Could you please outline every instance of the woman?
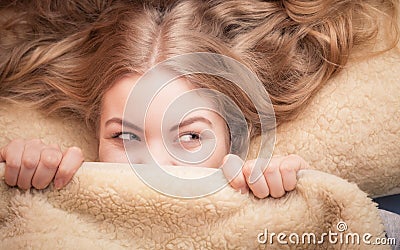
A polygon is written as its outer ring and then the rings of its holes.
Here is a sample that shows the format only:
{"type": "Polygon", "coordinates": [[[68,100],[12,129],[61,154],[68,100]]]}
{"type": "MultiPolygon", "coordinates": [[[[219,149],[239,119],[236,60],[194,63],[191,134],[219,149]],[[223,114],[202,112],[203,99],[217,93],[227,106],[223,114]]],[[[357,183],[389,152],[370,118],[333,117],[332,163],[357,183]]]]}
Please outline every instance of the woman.
{"type": "MultiPolygon", "coordinates": [[[[131,89],[143,74],[163,59],[190,52],[212,52],[232,56],[229,49],[220,41],[211,37],[204,39],[203,34],[196,29],[191,29],[187,14],[181,16],[183,4],[167,10],[145,9],[140,13],[116,9],[116,23],[99,29],[108,33],[108,41],[103,42],[94,55],[95,60],[89,69],[96,71],[95,75],[101,80],[96,83],[100,102],[92,106],[102,108],[90,110],[96,122],[99,140],[99,160],[107,162],[128,162],[122,140],[136,144],[129,150],[135,157],[133,163],[150,163],[151,159],[144,157],[146,150],[156,152],[155,160],[161,165],[182,165],[220,167],[228,158],[230,143],[234,137],[230,136],[224,119],[215,112],[207,110],[194,111],[179,123],[173,124],[179,128],[178,133],[174,138],[175,146],[193,152],[206,145],[206,141],[212,141],[210,146],[215,149],[210,156],[200,163],[185,163],[171,156],[164,147],[162,138],[166,135],[160,133],[161,120],[165,111],[162,107],[167,107],[179,94],[183,94],[189,90],[201,88],[218,90],[232,99],[241,109],[247,121],[251,138],[261,134],[261,125],[257,118],[259,114],[252,109],[253,105],[239,88],[221,79],[213,79],[204,75],[179,78],[162,90],[153,101],[146,118],[152,121],[147,127],[131,125],[127,132],[122,132],[122,125],[127,123],[122,119],[125,105],[131,89]],[[214,135],[207,140],[204,135],[206,130],[214,135]],[[142,142],[146,136],[147,145],[142,142]],[[118,30],[116,24],[124,28],[118,30]]],[[[56,145],[46,146],[39,140],[27,141],[15,140],[0,150],[0,160],[6,162],[5,180],[7,184],[26,189],[31,187],[44,188],[55,178],[56,189],[66,185],[80,166],[83,159],[82,152],[77,148],[71,148],[63,154],[56,145]]],[[[228,178],[236,177],[231,183],[234,188],[244,191],[250,188],[257,197],[263,198],[268,196],[281,197],[287,191],[294,190],[296,182],[296,172],[301,168],[306,167],[306,162],[297,156],[277,157],[272,160],[264,177],[252,182],[250,176],[256,166],[255,161],[248,161],[243,165],[239,157],[230,155],[230,160],[226,164],[225,172],[228,178]],[[243,167],[242,173],[237,176],[229,170],[235,164],[243,167]]],[[[206,102],[211,107],[204,96],[192,95],[191,102],[206,102]]],[[[268,102],[267,97],[260,94],[257,98],[263,102],[266,110],[268,102]]],[[[162,72],[157,72],[159,77],[162,72]]],[[[174,121],[178,122],[179,116],[174,121]]]]}
{"type": "MultiPolygon", "coordinates": [[[[1,77],[4,96],[9,99],[33,100],[41,108],[52,113],[68,111],[79,117],[85,117],[88,124],[99,132],[99,160],[107,161],[112,154],[111,161],[117,161],[104,136],[105,126],[104,117],[107,109],[114,105],[107,105],[107,97],[126,80],[126,75],[133,74],[128,81],[133,86],[136,79],[156,63],[173,56],[191,52],[213,52],[229,56],[242,62],[256,73],[270,94],[275,110],[278,125],[294,117],[326,80],[339,70],[346,61],[351,47],[364,38],[371,38],[377,29],[352,30],[354,12],[363,18],[373,12],[373,5],[364,1],[338,1],[315,3],[315,8],[307,9],[293,1],[273,1],[269,2],[251,1],[218,1],[200,3],[196,1],[180,1],[173,3],[147,5],[138,3],[132,6],[124,3],[107,6],[79,31],[74,33],[59,27],[60,18],[44,19],[52,24],[44,28],[44,34],[48,34],[48,30],[55,29],[60,34],[53,37],[56,41],[51,43],[42,38],[26,43],[19,50],[31,51],[32,47],[37,47],[28,58],[22,53],[12,52],[1,77]],[[43,96],[43,86],[51,86],[51,92],[43,96]],[[128,6],[136,8],[134,13],[127,11],[128,6]],[[22,83],[18,86],[14,84],[17,80],[22,83]],[[335,8],[327,8],[331,3],[335,8]]],[[[6,183],[24,188],[35,187],[44,189],[55,176],[55,187],[63,187],[79,167],[83,158],[79,149],[72,148],[62,154],[56,146],[47,146],[38,141],[13,141],[1,150],[2,160],[6,162],[6,183]]],[[[263,177],[253,184],[247,179],[254,166],[253,162],[246,162],[241,174],[231,183],[233,187],[240,189],[250,188],[257,197],[263,198],[269,195],[279,197],[294,188],[296,180],[295,172],[307,165],[299,156],[273,158],[263,177]]],[[[260,133],[252,106],[236,96],[228,89],[219,89],[224,85],[208,84],[193,77],[189,83],[198,88],[215,89],[229,95],[247,116],[252,139],[260,133]]],[[[220,166],[226,149],[212,166],[220,166]]],[[[387,1],[387,6],[395,6],[395,2],[387,1]]],[[[88,22],[76,19],[70,23],[88,22]]],[[[125,139],[120,133],[115,139],[125,139]]]]}

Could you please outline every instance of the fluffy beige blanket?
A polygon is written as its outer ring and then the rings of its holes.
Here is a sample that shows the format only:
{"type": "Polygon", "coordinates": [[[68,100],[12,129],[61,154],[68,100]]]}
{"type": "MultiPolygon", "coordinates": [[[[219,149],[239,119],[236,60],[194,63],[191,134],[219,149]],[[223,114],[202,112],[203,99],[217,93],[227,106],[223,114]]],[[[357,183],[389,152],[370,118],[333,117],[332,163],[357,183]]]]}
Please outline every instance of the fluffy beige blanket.
{"type": "MultiPolygon", "coordinates": [[[[335,176],[317,171],[307,170],[299,172],[299,183],[297,189],[280,199],[271,198],[260,200],[250,195],[240,194],[228,186],[216,193],[199,199],[178,199],[164,196],[144,185],[137,177],[128,164],[86,163],[77,173],[72,183],[60,191],[55,190],[51,187],[43,191],[23,191],[0,184],[0,235],[1,249],[120,249],[125,248],[136,249],[140,248],[155,249],[163,248],[170,249],[252,249],[257,248],[280,249],[292,248],[301,249],[386,249],[385,246],[371,245],[379,238],[384,237],[383,229],[376,207],[357,186],[335,176]],[[280,233],[286,236],[278,239],[280,233]],[[371,244],[366,244],[365,236],[371,244]]],[[[208,168],[170,167],[176,173],[184,171],[197,174],[219,171],[221,183],[225,181],[222,171],[208,168]]],[[[0,177],[4,175],[4,164],[0,164],[0,177]]]]}

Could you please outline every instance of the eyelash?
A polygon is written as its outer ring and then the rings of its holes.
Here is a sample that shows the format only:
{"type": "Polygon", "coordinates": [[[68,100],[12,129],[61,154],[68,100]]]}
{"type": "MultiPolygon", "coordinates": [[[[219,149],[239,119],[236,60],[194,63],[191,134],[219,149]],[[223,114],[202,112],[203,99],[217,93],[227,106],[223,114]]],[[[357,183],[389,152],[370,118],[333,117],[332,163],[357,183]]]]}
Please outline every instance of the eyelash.
{"type": "Polygon", "coordinates": [[[116,132],[118,133],[114,133],[111,137],[114,139],[119,139],[126,140],[128,139],[120,138],[121,135],[128,135],[130,136],[132,135],[136,138],[132,139],[131,138],[128,140],[134,140],[141,141],[141,138],[135,134],[134,133],[126,132],[116,132]]]}
{"type": "MultiPolygon", "coordinates": [[[[179,136],[175,141],[175,142],[188,143],[195,141],[201,141],[202,137],[201,139],[200,133],[198,133],[194,131],[191,131],[180,134],[179,136]],[[191,136],[195,136],[198,137],[189,141],[180,141],[180,139],[182,136],[186,136],[187,135],[191,136]]],[[[134,133],[126,132],[117,132],[110,136],[114,139],[118,139],[127,140],[129,139],[120,138],[122,134],[123,135],[127,135],[135,137],[136,138],[131,138],[128,140],[134,140],[141,141],[141,138],[135,134],[134,133]]]]}
{"type": "MultiPolygon", "coordinates": [[[[201,139],[200,133],[199,133],[192,131],[188,131],[190,132],[186,132],[179,135],[179,136],[176,140],[176,142],[179,142],[179,139],[183,136],[188,135],[193,136],[194,134],[197,138],[193,140],[200,141],[201,141],[202,137],[201,139]]],[[[182,141],[185,142],[187,141],[182,141]]]]}

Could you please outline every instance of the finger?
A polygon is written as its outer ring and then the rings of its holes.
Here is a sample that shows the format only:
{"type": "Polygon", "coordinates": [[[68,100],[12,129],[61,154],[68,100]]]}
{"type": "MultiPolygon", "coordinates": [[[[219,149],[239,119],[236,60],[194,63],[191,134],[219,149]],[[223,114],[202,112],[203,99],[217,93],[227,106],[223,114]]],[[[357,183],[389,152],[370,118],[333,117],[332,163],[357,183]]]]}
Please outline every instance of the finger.
{"type": "Polygon", "coordinates": [[[3,147],[1,148],[0,149],[0,162],[5,162],[5,148],[3,147]]]}
{"type": "Polygon", "coordinates": [[[282,178],[281,174],[279,170],[279,164],[281,161],[281,159],[271,159],[271,161],[266,169],[263,173],[268,185],[270,191],[270,195],[275,198],[277,198],[282,197],[285,193],[284,186],[283,188],[282,178]]]}
{"type": "Polygon", "coordinates": [[[31,188],[32,180],[40,159],[41,150],[45,146],[40,139],[31,140],[26,142],[23,153],[21,161],[21,166],[17,182],[18,187],[25,190],[31,188]]]}
{"type": "Polygon", "coordinates": [[[61,162],[62,158],[62,152],[58,149],[52,146],[48,146],[41,150],[40,159],[37,168],[32,180],[32,186],[38,189],[44,189],[50,184],[54,177],[61,162]]]}
{"type": "Polygon", "coordinates": [[[57,189],[64,187],[65,185],[69,183],[76,171],[78,170],[82,163],[84,158],[81,149],[77,147],[72,147],[67,150],[62,159],[57,172],[55,178],[54,184],[57,189]]]}
{"type": "Polygon", "coordinates": [[[60,146],[57,144],[51,143],[53,144],[49,144],[48,147],[56,149],[61,151],[60,146]]]}
{"type": "Polygon", "coordinates": [[[231,154],[229,154],[224,157],[223,161],[222,170],[225,176],[230,184],[235,190],[240,190],[242,194],[243,193],[247,193],[248,191],[247,183],[246,182],[242,170],[244,162],[243,161],[239,156],[231,154]]]}
{"type": "Polygon", "coordinates": [[[4,158],[6,162],[5,173],[4,172],[5,182],[9,185],[14,187],[17,183],[18,177],[20,169],[22,156],[23,155],[24,147],[25,143],[24,140],[13,140],[4,148],[3,152],[4,158]]]}
{"type": "Polygon", "coordinates": [[[245,179],[249,187],[252,191],[255,196],[259,198],[264,198],[268,196],[269,194],[269,189],[266,181],[262,173],[261,168],[260,159],[255,160],[247,161],[244,165],[243,169],[243,173],[245,177],[245,179]]]}
{"type": "Polygon", "coordinates": [[[289,156],[282,160],[281,164],[280,165],[280,171],[284,188],[287,191],[291,191],[295,189],[297,182],[297,173],[300,169],[304,169],[309,167],[306,161],[302,158],[296,155],[289,155],[289,156]]]}

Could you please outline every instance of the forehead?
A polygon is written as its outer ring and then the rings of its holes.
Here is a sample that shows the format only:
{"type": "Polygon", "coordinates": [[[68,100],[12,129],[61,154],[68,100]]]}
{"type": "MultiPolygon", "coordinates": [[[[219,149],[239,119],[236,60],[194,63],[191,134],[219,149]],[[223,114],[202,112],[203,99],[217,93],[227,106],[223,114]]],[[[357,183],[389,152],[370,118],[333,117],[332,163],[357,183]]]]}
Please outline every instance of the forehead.
{"type": "MultiPolygon", "coordinates": [[[[170,111],[182,113],[182,112],[187,113],[188,109],[192,110],[200,107],[210,107],[210,102],[205,100],[204,96],[202,97],[197,93],[195,87],[186,78],[178,78],[166,84],[155,92],[153,87],[136,89],[135,86],[140,78],[140,75],[128,75],[116,81],[110,89],[104,94],[102,105],[102,115],[111,116],[117,116],[122,117],[124,112],[125,106],[131,95],[131,100],[129,100],[129,108],[134,116],[139,116],[145,108],[147,115],[155,114],[159,114],[163,112],[170,112],[170,111]],[[149,101],[149,96],[153,97],[150,103],[149,101]]],[[[149,87],[152,82],[141,82],[142,86],[146,87],[146,83],[149,87]]]]}
{"type": "Polygon", "coordinates": [[[112,87],[106,92],[103,98],[101,108],[101,116],[107,116],[112,115],[122,117],[126,100],[128,99],[130,91],[136,82],[139,77],[133,75],[128,77],[124,77],[114,83],[112,87]]]}
{"type": "MultiPolygon", "coordinates": [[[[140,78],[140,75],[128,75],[116,81],[113,85],[105,94],[103,99],[106,104],[110,101],[115,103],[120,102],[126,102],[128,99],[131,91],[136,91],[134,87],[140,78]]],[[[142,88],[138,91],[142,91],[138,96],[146,94],[147,95],[154,95],[156,99],[164,99],[167,97],[172,97],[177,96],[180,92],[181,94],[195,88],[192,84],[184,78],[179,78],[166,84],[156,92],[152,90],[152,93],[149,92],[143,93],[147,90],[142,88]]],[[[143,84],[153,84],[149,82],[143,84]]]]}

